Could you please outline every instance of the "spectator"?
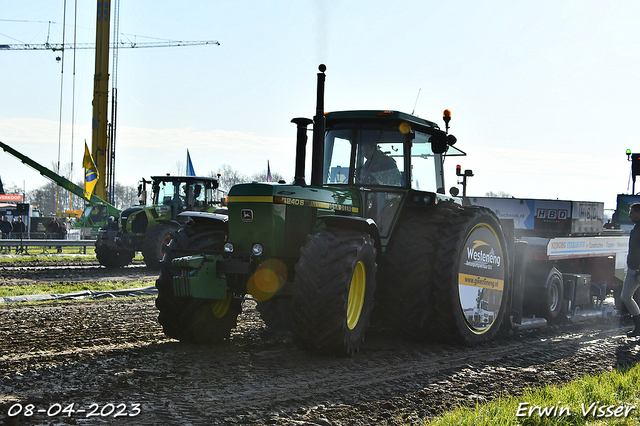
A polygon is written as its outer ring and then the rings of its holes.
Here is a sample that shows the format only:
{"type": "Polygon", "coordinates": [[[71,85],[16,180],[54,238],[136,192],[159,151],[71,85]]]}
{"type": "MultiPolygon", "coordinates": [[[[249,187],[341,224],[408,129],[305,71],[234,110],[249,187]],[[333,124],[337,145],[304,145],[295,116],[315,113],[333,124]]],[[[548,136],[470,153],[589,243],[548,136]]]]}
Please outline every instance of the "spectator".
{"type": "Polygon", "coordinates": [[[9,234],[13,231],[13,227],[9,221],[8,220],[7,216],[3,216],[3,219],[1,223],[0,221],[0,230],[2,234],[2,238],[5,239],[9,238],[9,234]]]}
{"type": "MultiPolygon", "coordinates": [[[[47,226],[47,235],[49,239],[63,239],[67,232],[66,227],[58,222],[54,216],[51,220],[47,226]]],[[[62,247],[57,245],[57,252],[60,253],[62,252],[62,247]]]]}
{"type": "Polygon", "coordinates": [[[26,231],[26,226],[24,222],[22,221],[22,217],[20,216],[19,215],[16,221],[13,226],[13,230],[12,232],[13,238],[17,238],[21,239],[25,236],[23,235],[26,231]]]}
{"type": "MultiPolygon", "coordinates": [[[[7,216],[3,216],[2,222],[1,220],[0,223],[0,238],[5,239],[9,238],[10,233],[13,229],[11,224],[8,220],[7,216]]],[[[10,249],[10,247],[6,247],[0,246],[1,249],[10,249]]]]}
{"type": "Polygon", "coordinates": [[[59,237],[59,229],[60,225],[56,218],[55,217],[50,220],[50,221],[47,226],[46,229],[47,238],[52,239],[58,239],[59,237]]]}
{"type": "Polygon", "coordinates": [[[59,239],[65,239],[67,234],[67,230],[66,226],[64,222],[60,223],[59,224],[58,229],[59,239]]]}
{"type": "Polygon", "coordinates": [[[634,203],[630,206],[629,213],[629,218],[635,224],[630,233],[629,240],[629,246],[627,258],[627,270],[620,297],[629,311],[634,323],[634,329],[627,333],[627,337],[636,337],[640,336],[640,308],[637,301],[634,296],[640,285],[640,203],[634,203]]]}

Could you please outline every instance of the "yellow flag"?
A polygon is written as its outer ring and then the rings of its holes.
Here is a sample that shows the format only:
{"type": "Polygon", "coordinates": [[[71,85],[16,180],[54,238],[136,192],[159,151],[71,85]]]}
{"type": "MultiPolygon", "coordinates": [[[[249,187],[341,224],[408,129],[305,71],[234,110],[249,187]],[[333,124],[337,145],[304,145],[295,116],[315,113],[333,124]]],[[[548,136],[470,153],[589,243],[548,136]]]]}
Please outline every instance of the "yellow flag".
{"type": "Polygon", "coordinates": [[[86,198],[90,198],[98,179],[98,175],[97,168],[91,155],[86,142],[85,143],[85,154],[83,160],[83,166],[85,170],[85,177],[84,190],[86,198]]]}

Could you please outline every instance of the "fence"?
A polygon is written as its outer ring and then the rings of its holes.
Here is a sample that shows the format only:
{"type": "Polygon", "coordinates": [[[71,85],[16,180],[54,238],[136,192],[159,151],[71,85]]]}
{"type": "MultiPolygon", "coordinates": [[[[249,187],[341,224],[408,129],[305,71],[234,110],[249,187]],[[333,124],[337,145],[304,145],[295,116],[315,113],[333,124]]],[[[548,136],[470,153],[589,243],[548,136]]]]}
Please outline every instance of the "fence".
{"type": "Polygon", "coordinates": [[[48,252],[48,250],[53,249],[57,251],[63,247],[79,247],[84,254],[86,254],[86,247],[95,245],[95,240],[63,239],[35,239],[0,239],[0,252],[5,254],[15,252],[15,254],[24,254],[29,255],[29,248],[36,248],[41,249],[43,254],[48,252]]]}

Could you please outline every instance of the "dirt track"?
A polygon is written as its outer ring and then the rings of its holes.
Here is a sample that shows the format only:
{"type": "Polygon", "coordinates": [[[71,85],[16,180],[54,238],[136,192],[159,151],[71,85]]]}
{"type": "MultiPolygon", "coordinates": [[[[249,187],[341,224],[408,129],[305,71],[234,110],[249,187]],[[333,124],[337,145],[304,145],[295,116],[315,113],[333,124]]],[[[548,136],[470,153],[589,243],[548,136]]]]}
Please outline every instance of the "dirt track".
{"type": "MultiPolygon", "coordinates": [[[[457,404],[471,404],[488,401],[501,394],[517,394],[527,387],[551,383],[562,383],[585,374],[607,371],[640,360],[640,346],[623,336],[629,326],[616,320],[564,327],[502,339],[476,349],[410,342],[399,339],[392,330],[379,327],[369,331],[363,350],[352,358],[330,358],[311,355],[294,346],[287,335],[278,335],[265,328],[250,300],[245,302],[242,317],[228,344],[213,348],[182,345],[165,337],[157,323],[153,298],[0,305],[0,416],[6,424],[64,424],[133,423],[123,415],[135,414],[135,424],[326,425],[394,425],[418,423],[420,418],[429,418],[457,404]],[[34,405],[34,415],[24,416],[28,404],[34,405]],[[56,412],[73,404],[74,413],[56,412]],[[8,416],[16,412],[22,406],[21,415],[8,416]]],[[[0,268],[0,279],[5,285],[30,279],[0,268]]],[[[84,280],[82,268],[75,271],[70,280],[84,280]]],[[[87,273],[95,279],[95,268],[87,273]]]]}

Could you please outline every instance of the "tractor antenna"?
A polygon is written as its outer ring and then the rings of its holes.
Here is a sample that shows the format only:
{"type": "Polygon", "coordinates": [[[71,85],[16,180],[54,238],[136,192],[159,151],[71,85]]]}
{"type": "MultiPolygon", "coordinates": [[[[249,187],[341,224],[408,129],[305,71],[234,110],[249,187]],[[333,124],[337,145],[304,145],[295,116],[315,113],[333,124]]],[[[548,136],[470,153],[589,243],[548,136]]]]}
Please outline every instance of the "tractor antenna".
{"type": "Polygon", "coordinates": [[[413,115],[415,111],[415,110],[418,100],[420,94],[421,88],[420,88],[418,92],[418,94],[416,98],[416,101],[415,101],[413,110],[411,114],[413,115]]]}

